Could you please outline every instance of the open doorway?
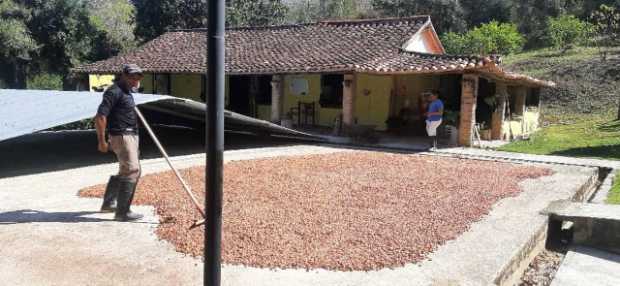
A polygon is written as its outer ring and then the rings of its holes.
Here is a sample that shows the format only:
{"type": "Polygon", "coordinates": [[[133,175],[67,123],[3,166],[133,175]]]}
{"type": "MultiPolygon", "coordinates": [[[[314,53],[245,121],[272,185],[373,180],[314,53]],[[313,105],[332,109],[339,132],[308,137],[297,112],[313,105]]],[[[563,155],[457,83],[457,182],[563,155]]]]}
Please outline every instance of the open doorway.
{"type": "Polygon", "coordinates": [[[248,116],[257,117],[257,104],[271,104],[271,75],[235,75],[229,77],[229,110],[248,116]]]}
{"type": "Polygon", "coordinates": [[[229,109],[234,112],[249,116],[252,116],[251,112],[250,99],[250,76],[230,76],[229,81],[229,109]]]}

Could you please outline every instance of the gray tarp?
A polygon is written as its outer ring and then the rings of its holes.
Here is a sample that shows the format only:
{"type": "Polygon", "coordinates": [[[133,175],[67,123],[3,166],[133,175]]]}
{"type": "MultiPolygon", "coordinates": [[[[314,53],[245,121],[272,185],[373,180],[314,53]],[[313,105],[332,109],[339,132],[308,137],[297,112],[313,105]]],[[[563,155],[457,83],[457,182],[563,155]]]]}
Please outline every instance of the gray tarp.
{"type": "MultiPolygon", "coordinates": [[[[95,115],[102,98],[102,92],[49,91],[45,90],[12,90],[0,89],[0,141],[20,136],[93,117],[95,115]]],[[[137,105],[169,98],[169,96],[165,96],[148,94],[135,94],[134,99],[137,105]]]]}
{"type": "MultiPolygon", "coordinates": [[[[51,91],[43,90],[14,90],[0,89],[0,141],[24,135],[93,117],[102,98],[102,92],[51,91]]],[[[153,109],[163,113],[199,122],[204,122],[206,108],[205,104],[189,100],[162,95],[144,94],[134,94],[134,99],[137,105],[142,105],[148,109],[153,109]]],[[[309,138],[314,136],[289,129],[264,121],[245,116],[225,110],[225,125],[234,126],[236,130],[246,129],[251,132],[255,132],[309,138]]]]}

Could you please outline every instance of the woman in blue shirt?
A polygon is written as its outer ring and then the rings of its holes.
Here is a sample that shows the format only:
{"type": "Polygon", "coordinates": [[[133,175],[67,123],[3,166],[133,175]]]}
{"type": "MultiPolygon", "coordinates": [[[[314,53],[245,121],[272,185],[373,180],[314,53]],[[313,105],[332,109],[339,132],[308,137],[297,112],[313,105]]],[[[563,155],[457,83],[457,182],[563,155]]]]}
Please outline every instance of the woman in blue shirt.
{"type": "Polygon", "coordinates": [[[426,113],[427,120],[426,121],[426,130],[428,135],[431,140],[431,146],[432,150],[435,150],[437,146],[437,141],[436,137],[437,131],[436,131],[442,122],[442,119],[444,108],[443,102],[439,98],[439,92],[435,90],[425,93],[425,95],[429,101],[428,110],[426,113]]]}

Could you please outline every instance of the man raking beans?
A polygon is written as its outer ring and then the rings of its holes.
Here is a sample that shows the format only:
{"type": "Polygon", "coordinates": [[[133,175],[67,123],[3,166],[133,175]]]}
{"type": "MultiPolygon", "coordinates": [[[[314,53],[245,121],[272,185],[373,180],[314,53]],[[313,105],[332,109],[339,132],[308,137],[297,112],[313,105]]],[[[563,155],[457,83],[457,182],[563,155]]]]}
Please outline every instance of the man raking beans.
{"type": "Polygon", "coordinates": [[[117,175],[111,176],[107,184],[101,211],[106,212],[115,212],[115,220],[122,221],[131,221],[141,219],[142,215],[131,212],[130,207],[141,172],[139,157],[138,119],[135,109],[135,103],[131,93],[139,88],[140,82],[143,78],[142,70],[135,64],[123,65],[122,73],[104,93],[103,98],[94,120],[98,139],[98,150],[104,154],[111,150],[115,153],[119,163],[119,171],[117,175]]]}

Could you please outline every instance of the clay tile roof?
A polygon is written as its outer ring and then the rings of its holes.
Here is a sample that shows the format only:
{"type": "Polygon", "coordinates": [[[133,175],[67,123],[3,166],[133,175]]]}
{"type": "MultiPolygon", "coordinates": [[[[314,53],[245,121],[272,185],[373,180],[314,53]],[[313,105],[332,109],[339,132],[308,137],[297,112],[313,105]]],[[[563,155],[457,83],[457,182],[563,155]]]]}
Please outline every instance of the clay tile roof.
{"type": "Polygon", "coordinates": [[[540,80],[529,76],[511,72],[506,70],[501,66],[502,58],[497,55],[485,56],[487,57],[472,55],[438,55],[403,51],[396,56],[384,58],[380,58],[357,66],[356,71],[361,72],[377,74],[412,74],[419,73],[423,74],[434,73],[476,72],[498,80],[518,82],[524,85],[554,87],[555,83],[548,81],[540,80]]]}
{"type": "MultiPolygon", "coordinates": [[[[365,20],[327,21],[304,25],[235,28],[226,30],[226,71],[232,74],[257,74],[319,72],[335,72],[354,71],[355,65],[379,59],[398,55],[401,46],[430,22],[429,16],[413,16],[415,17],[365,20]]],[[[166,33],[135,50],[109,59],[79,66],[72,71],[79,73],[118,73],[123,63],[136,63],[147,72],[164,73],[206,73],[206,29],[196,30],[174,31],[166,33]]]]}
{"type": "MultiPolygon", "coordinates": [[[[354,72],[382,74],[443,73],[476,72],[498,79],[536,86],[555,86],[553,83],[506,71],[501,68],[501,60],[500,56],[443,55],[427,54],[403,51],[403,45],[416,34],[431,23],[429,16],[413,16],[415,17],[362,20],[326,21],[303,25],[295,25],[235,28],[226,30],[226,73],[231,74],[280,74],[303,73],[354,72]]],[[[79,66],[72,72],[97,74],[118,73],[124,63],[136,63],[146,72],[159,73],[206,73],[206,29],[195,29],[168,32],[133,51],[104,60],[79,66]]]]}

